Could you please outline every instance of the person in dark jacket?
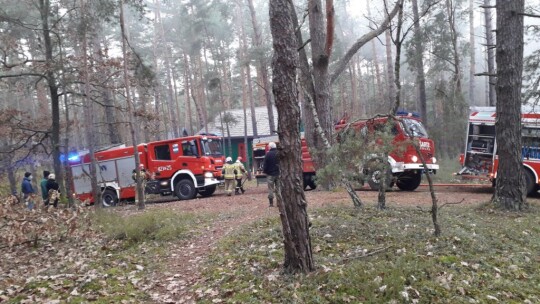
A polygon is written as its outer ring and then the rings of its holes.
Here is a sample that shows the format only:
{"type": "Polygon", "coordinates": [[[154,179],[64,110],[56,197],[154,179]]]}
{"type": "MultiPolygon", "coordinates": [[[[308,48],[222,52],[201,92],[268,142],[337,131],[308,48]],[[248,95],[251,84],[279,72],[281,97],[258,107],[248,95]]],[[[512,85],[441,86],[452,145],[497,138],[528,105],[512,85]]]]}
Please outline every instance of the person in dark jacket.
{"type": "Polygon", "coordinates": [[[48,202],[48,195],[47,186],[48,178],[50,174],[50,172],[45,170],[44,172],[43,170],[43,177],[40,183],[41,193],[41,194],[43,201],[47,206],[48,202]]]}
{"type": "Polygon", "coordinates": [[[268,191],[269,207],[273,207],[273,203],[274,195],[279,176],[279,165],[277,155],[277,150],[275,142],[269,142],[268,146],[270,150],[266,153],[263,164],[263,171],[267,176],[268,191]]]}
{"type": "Polygon", "coordinates": [[[48,193],[48,201],[47,205],[51,204],[56,208],[57,208],[59,199],[59,185],[56,181],[55,178],[55,174],[51,174],[48,176],[48,180],[46,186],[48,193]]]}
{"type": "Polygon", "coordinates": [[[21,186],[21,191],[23,194],[23,198],[25,202],[25,203],[29,210],[32,210],[34,206],[34,200],[35,192],[32,185],[31,180],[32,180],[32,176],[30,172],[26,172],[23,179],[21,186]]]}

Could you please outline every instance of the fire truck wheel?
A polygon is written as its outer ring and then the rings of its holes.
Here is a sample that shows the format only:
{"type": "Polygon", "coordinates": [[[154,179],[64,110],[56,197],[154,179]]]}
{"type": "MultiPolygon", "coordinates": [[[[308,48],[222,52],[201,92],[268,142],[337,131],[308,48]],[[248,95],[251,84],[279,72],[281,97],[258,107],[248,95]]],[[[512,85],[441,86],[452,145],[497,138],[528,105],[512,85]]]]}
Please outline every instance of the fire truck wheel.
{"type": "MultiPolygon", "coordinates": [[[[380,188],[380,184],[382,175],[382,170],[376,169],[375,170],[369,173],[368,176],[368,183],[369,185],[372,190],[377,190],[377,192],[380,188]]],[[[392,173],[388,170],[386,173],[386,189],[390,189],[392,187],[393,183],[393,178],[392,173]]]]}
{"type": "Polygon", "coordinates": [[[409,173],[411,174],[404,175],[399,178],[398,179],[396,183],[397,187],[401,190],[406,191],[413,191],[417,189],[421,182],[422,176],[420,173],[409,173]]]}
{"type": "Polygon", "coordinates": [[[198,193],[203,197],[208,197],[210,196],[216,191],[217,185],[211,185],[198,190],[198,193]]]}
{"type": "Polygon", "coordinates": [[[534,181],[534,176],[532,172],[526,168],[525,173],[526,187],[527,195],[532,195],[536,190],[537,189],[535,184],[534,181]]]}
{"type": "Polygon", "coordinates": [[[110,189],[106,189],[103,193],[102,196],[102,200],[103,206],[107,207],[116,205],[118,201],[118,198],[116,192],[110,189]]]}
{"type": "Polygon", "coordinates": [[[175,186],[175,195],[181,200],[187,200],[195,198],[197,194],[197,190],[194,185],[192,181],[187,179],[181,179],[175,186]]]}

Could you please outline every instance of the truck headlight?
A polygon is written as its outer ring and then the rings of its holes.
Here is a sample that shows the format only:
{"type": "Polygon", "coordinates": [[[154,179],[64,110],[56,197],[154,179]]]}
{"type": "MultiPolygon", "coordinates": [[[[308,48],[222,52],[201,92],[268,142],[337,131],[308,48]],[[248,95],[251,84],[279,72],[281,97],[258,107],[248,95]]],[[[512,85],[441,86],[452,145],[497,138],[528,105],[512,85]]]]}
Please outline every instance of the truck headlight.
{"type": "Polygon", "coordinates": [[[435,164],[437,163],[437,159],[434,157],[432,157],[432,163],[435,164]]]}
{"type": "Polygon", "coordinates": [[[411,157],[412,162],[416,163],[418,161],[418,157],[415,155],[411,157]]]}
{"type": "Polygon", "coordinates": [[[205,172],[204,175],[205,178],[210,178],[214,177],[213,173],[211,172],[205,172]]]}

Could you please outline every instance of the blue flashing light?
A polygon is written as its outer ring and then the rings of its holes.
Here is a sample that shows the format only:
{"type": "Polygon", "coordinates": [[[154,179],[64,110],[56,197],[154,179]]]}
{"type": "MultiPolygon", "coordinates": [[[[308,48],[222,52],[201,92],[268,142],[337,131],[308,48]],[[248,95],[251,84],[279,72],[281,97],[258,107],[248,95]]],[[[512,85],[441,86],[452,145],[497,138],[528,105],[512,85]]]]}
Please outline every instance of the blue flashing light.
{"type": "Polygon", "coordinates": [[[399,110],[396,112],[396,116],[407,117],[412,117],[421,119],[420,118],[420,114],[416,112],[411,112],[403,110],[399,110]]]}
{"type": "MultiPolygon", "coordinates": [[[[76,162],[80,161],[80,157],[79,153],[75,152],[70,152],[69,154],[68,152],[67,160],[70,162],[76,162]]],[[[65,154],[61,154],[60,157],[60,161],[63,162],[65,161],[66,157],[66,155],[65,154]]]]}

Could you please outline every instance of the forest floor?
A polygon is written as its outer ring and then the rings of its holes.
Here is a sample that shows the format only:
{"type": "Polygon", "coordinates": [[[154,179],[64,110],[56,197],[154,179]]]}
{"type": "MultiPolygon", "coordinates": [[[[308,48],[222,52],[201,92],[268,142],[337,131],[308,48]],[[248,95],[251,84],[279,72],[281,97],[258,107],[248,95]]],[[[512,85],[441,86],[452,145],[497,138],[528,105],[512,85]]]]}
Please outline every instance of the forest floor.
{"type": "MultiPolygon", "coordinates": [[[[77,240],[63,246],[59,244],[27,249],[23,252],[16,250],[4,252],[5,257],[0,262],[0,270],[8,270],[9,274],[0,277],[0,301],[14,302],[83,302],[87,301],[132,303],[145,302],[168,303],[221,303],[223,299],[242,292],[232,289],[220,290],[227,268],[258,268],[259,262],[255,266],[235,265],[236,261],[225,262],[219,258],[234,256],[234,247],[221,252],[232,239],[238,238],[239,246],[245,246],[246,240],[238,236],[239,231],[250,231],[253,236],[264,233],[251,226],[262,221],[275,228],[279,219],[278,208],[268,208],[266,186],[249,183],[245,194],[227,197],[220,188],[213,197],[184,201],[168,201],[148,203],[145,211],[138,211],[134,205],[124,205],[101,212],[95,224],[101,234],[96,233],[94,242],[77,240]],[[52,263],[56,258],[60,263],[52,263]]],[[[438,205],[460,203],[444,207],[449,209],[470,208],[490,200],[492,189],[488,185],[436,186],[438,205]]],[[[387,192],[387,207],[391,210],[418,210],[420,216],[428,220],[431,198],[427,186],[423,185],[415,192],[391,191],[387,192]]],[[[308,203],[308,213],[316,228],[320,226],[320,215],[312,218],[318,211],[336,207],[349,211],[353,204],[345,191],[327,191],[313,190],[305,192],[308,203]]],[[[369,209],[376,205],[378,192],[361,188],[357,193],[369,209]]],[[[275,302],[258,291],[262,298],[250,299],[236,298],[231,302],[275,302]]],[[[280,248],[279,233],[275,233],[267,250],[271,253],[280,248]]],[[[278,269],[281,261],[273,256],[271,268],[278,269]]],[[[315,253],[324,253],[324,246],[313,245],[315,253]]],[[[537,205],[540,199],[534,196],[529,201],[537,205]]],[[[250,285],[250,294],[262,287],[262,283],[257,289],[250,285]]],[[[228,279],[240,286],[246,283],[228,279]]],[[[270,273],[270,281],[279,274],[270,273]]],[[[328,232],[319,239],[327,238],[328,232]]]]}

